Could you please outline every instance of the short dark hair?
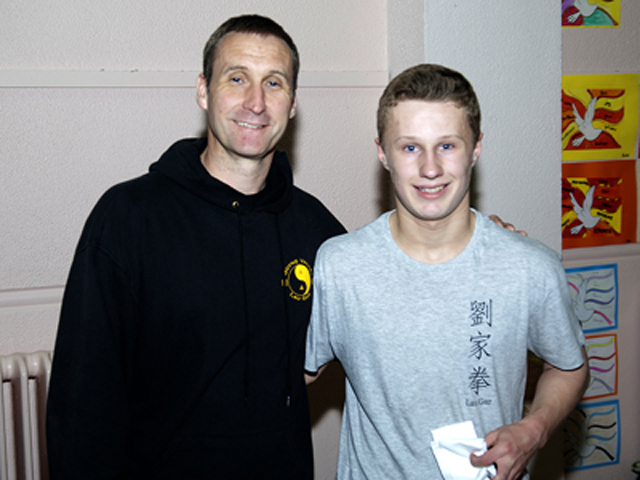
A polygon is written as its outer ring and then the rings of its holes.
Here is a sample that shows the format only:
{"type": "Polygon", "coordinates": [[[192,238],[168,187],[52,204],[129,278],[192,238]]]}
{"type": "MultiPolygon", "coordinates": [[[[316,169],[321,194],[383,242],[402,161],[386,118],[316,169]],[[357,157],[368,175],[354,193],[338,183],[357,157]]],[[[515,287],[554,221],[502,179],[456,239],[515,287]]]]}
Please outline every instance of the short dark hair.
{"type": "Polygon", "coordinates": [[[450,102],[463,109],[466,115],[468,124],[474,137],[474,144],[479,140],[481,131],[480,127],[481,115],[479,102],[471,83],[459,72],[437,64],[420,64],[407,69],[392,79],[384,91],[379,101],[377,116],[378,139],[382,143],[384,133],[387,126],[391,109],[403,100],[421,100],[431,102],[450,102]]]}
{"type": "Polygon", "coordinates": [[[292,39],[281,26],[270,18],[258,15],[243,15],[230,18],[220,25],[213,33],[208,40],[203,51],[203,73],[208,87],[210,85],[213,69],[213,64],[217,48],[224,36],[230,33],[250,33],[265,36],[274,36],[284,41],[289,48],[292,62],[293,73],[292,86],[292,93],[295,93],[297,86],[297,81],[300,65],[298,50],[292,39]]]}

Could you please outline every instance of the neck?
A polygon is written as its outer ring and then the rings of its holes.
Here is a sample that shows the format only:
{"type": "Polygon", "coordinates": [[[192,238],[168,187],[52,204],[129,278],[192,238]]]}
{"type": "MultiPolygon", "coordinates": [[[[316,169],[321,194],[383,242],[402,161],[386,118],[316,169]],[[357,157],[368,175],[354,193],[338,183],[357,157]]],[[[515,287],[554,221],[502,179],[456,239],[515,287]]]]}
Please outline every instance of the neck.
{"type": "Polygon", "coordinates": [[[264,187],[273,160],[274,152],[263,158],[257,159],[252,159],[244,158],[214,151],[208,146],[201,155],[201,161],[209,174],[238,191],[246,195],[251,195],[260,192],[264,187]]]}
{"type": "Polygon", "coordinates": [[[475,214],[467,207],[455,212],[443,219],[435,221],[426,221],[418,219],[404,210],[398,209],[390,215],[389,223],[392,235],[399,248],[412,258],[423,263],[432,264],[438,264],[447,262],[458,256],[467,246],[473,235],[476,219],[475,214]]]}

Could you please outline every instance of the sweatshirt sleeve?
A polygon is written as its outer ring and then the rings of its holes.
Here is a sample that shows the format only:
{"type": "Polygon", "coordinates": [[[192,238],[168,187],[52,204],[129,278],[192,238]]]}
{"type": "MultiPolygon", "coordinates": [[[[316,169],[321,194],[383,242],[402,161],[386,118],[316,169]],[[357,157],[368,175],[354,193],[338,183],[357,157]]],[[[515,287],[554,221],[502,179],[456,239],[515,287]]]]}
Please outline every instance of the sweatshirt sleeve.
{"type": "Polygon", "coordinates": [[[47,438],[51,480],[91,479],[95,480],[127,478],[128,389],[131,372],[136,305],[125,272],[105,251],[94,245],[86,245],[78,249],[71,268],[64,296],[53,359],[47,410],[47,438]]]}

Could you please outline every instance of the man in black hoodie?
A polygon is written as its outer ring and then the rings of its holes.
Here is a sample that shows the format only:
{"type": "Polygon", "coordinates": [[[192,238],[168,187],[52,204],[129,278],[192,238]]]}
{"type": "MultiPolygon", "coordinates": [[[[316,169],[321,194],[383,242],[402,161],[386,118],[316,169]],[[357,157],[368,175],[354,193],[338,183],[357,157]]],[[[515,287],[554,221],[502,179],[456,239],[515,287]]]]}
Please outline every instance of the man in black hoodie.
{"type": "Polygon", "coordinates": [[[313,472],[308,405],[303,376],[305,330],[309,321],[312,268],[317,248],[324,240],[345,230],[318,200],[294,186],[286,154],[275,149],[296,109],[296,85],[299,68],[298,50],[287,33],[270,19],[252,15],[229,19],[214,32],[204,49],[204,69],[197,82],[197,103],[207,112],[207,138],[178,141],[142,176],[109,189],[99,201],[86,222],[68,278],[55,348],[48,407],[47,432],[51,480],[150,479],[311,479],[313,472]]]}

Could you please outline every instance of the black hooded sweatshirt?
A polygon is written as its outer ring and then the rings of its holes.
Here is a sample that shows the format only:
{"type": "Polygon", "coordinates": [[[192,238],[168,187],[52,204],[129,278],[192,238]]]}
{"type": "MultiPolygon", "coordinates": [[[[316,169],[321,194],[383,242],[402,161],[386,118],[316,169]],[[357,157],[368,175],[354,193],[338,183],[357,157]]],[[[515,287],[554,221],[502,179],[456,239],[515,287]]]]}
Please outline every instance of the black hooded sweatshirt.
{"type": "Polygon", "coordinates": [[[311,274],[317,248],[327,238],[344,232],[344,228],[318,200],[294,186],[286,154],[277,151],[263,191],[248,197],[210,176],[200,161],[206,139],[177,141],[142,177],[115,186],[104,194],[87,220],[76,251],[65,292],[56,343],[48,404],[47,432],[51,480],[150,479],[305,479],[313,476],[308,403],[303,377],[305,335],[310,313],[311,274]]]}

